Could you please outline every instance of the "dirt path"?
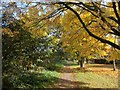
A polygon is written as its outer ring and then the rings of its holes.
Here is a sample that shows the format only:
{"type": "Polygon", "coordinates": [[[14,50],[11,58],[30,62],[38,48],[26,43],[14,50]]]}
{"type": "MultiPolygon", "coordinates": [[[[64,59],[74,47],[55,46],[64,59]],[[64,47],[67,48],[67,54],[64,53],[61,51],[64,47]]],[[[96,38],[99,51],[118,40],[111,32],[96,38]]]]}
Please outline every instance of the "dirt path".
{"type": "Polygon", "coordinates": [[[77,73],[73,71],[72,72],[71,66],[65,66],[63,70],[62,70],[60,74],[61,74],[61,76],[58,83],[55,84],[55,88],[78,88],[81,86],[79,85],[83,85],[86,84],[78,81],[77,81],[76,77],[75,79],[77,73]]]}

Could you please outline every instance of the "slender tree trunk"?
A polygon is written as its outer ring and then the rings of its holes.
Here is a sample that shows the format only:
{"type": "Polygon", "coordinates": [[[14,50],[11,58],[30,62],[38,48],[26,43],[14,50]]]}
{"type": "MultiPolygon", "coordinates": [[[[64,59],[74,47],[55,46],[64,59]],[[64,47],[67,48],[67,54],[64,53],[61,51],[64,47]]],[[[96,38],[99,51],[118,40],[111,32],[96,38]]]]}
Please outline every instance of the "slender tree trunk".
{"type": "Polygon", "coordinates": [[[87,58],[86,61],[87,65],[89,63],[87,58]]]}
{"type": "Polygon", "coordinates": [[[116,64],[114,59],[113,62],[113,71],[116,71],[116,64]]]}
{"type": "Polygon", "coordinates": [[[78,60],[77,64],[80,65],[80,60],[78,60]]]}
{"type": "Polygon", "coordinates": [[[80,68],[84,68],[85,67],[84,62],[84,57],[81,57],[81,60],[79,61],[80,65],[80,68]]]}

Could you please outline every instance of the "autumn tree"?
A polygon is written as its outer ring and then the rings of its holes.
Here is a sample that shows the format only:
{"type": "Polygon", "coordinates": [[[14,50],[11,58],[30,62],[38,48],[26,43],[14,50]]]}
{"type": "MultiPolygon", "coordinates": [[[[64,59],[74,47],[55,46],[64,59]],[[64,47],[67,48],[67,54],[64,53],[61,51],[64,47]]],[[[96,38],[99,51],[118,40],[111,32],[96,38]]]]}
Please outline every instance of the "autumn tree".
{"type": "MultiPolygon", "coordinates": [[[[60,12],[64,12],[64,16],[66,14],[68,10],[76,16],[82,27],[89,35],[103,43],[106,43],[118,49],[120,49],[120,46],[118,44],[114,44],[116,43],[109,41],[111,40],[106,39],[106,35],[110,34],[115,35],[119,37],[120,36],[119,27],[120,20],[118,19],[120,19],[119,14],[119,9],[118,9],[120,5],[119,6],[119,2],[115,2],[103,4],[102,2],[92,2],[86,3],[75,1],[73,2],[45,2],[41,3],[43,2],[37,4],[38,6],[41,5],[48,5],[50,7],[55,8],[50,11],[53,13],[47,13],[46,17],[43,18],[46,19],[47,19],[55,17],[60,14],[62,13],[60,12]],[[94,18],[89,18],[88,22],[84,21],[83,16],[86,17],[84,13],[81,12],[84,12],[85,10],[89,15],[93,17],[94,18]],[[102,32],[104,33],[104,37],[100,37],[98,34],[94,33],[99,31],[96,31],[96,27],[99,28],[97,27],[101,28],[99,29],[102,34],[102,32]],[[96,25],[94,28],[93,25],[96,25]]],[[[40,21],[44,19],[39,19],[40,21]]]]}
{"type": "Polygon", "coordinates": [[[120,34],[119,29],[119,8],[119,2],[106,3],[98,2],[82,3],[84,2],[73,1],[75,2],[43,2],[35,3],[35,6],[30,7],[30,12],[28,12],[28,15],[29,17],[23,17],[29,20],[26,26],[29,27],[31,33],[34,30],[31,28],[37,28],[38,30],[38,32],[45,32],[45,28],[50,28],[51,23],[59,24],[61,23],[64,27],[63,36],[62,34],[61,42],[63,42],[63,46],[66,41],[66,45],[70,46],[70,47],[75,49],[74,53],[77,49],[81,53],[81,57],[83,55],[87,56],[94,52],[95,54],[96,52],[100,54],[104,52],[105,55],[106,53],[103,48],[104,46],[104,44],[103,45],[101,44],[101,49],[97,50],[93,49],[96,48],[96,49],[100,48],[100,44],[99,46],[93,44],[97,42],[99,43],[101,42],[106,44],[110,45],[115,48],[120,49],[120,46],[112,41],[113,38],[112,35],[119,37],[120,34]],[[89,47],[89,50],[85,48],[83,47],[89,47]],[[93,36],[92,40],[89,36],[93,36]],[[83,44],[87,42],[87,43],[90,42],[89,44],[83,44]],[[69,42],[73,43],[71,44],[71,46],[69,42]],[[42,23],[42,26],[39,24],[42,23]],[[32,17],[34,18],[28,18],[31,17],[32,17]],[[40,29],[40,30],[38,29],[39,27],[40,29]],[[82,38],[81,39],[81,40],[78,39],[82,38]],[[79,42],[83,41],[82,42],[82,43],[79,42]],[[31,12],[34,11],[36,12],[31,12]],[[34,17],[33,16],[37,15],[34,17]],[[43,30],[41,29],[44,28],[43,30]],[[75,39],[74,37],[75,35],[75,39]],[[77,44],[77,48],[76,46],[77,44]]]}
{"type": "Polygon", "coordinates": [[[55,22],[53,25],[49,26],[45,23],[49,22],[50,23],[55,21],[44,21],[40,23],[37,23],[36,21],[38,20],[33,20],[35,19],[31,17],[35,16],[37,19],[39,16],[33,14],[32,9],[35,10],[35,14],[38,13],[36,8],[30,7],[27,13],[26,10],[24,10],[22,9],[17,6],[17,3],[11,2],[12,3],[7,3],[3,4],[2,24],[2,56],[3,54],[2,60],[3,78],[3,87],[13,87],[15,83],[13,81],[19,78],[19,74],[26,72],[32,69],[33,70],[35,66],[42,66],[46,68],[47,67],[47,69],[51,67],[54,68],[53,60],[54,61],[58,61],[62,59],[64,59],[64,53],[60,43],[59,42],[60,36],[61,38],[61,33],[59,30],[63,29],[62,28],[59,24],[54,26],[55,22]],[[31,22],[35,22],[38,24],[34,24],[31,22]],[[48,67],[49,64],[50,67],[48,67]]]}
{"type": "Polygon", "coordinates": [[[86,54],[86,56],[96,51],[97,53],[97,50],[93,50],[93,47],[94,46],[95,48],[97,47],[96,45],[91,46],[89,46],[97,42],[101,43],[100,42],[108,44],[119,50],[120,48],[120,46],[112,41],[113,37],[110,36],[114,35],[118,37],[119,37],[120,34],[119,29],[119,8],[119,2],[107,3],[105,4],[101,2],[93,2],[85,3],[76,1],[72,2],[44,2],[34,3],[34,5],[33,5],[29,3],[27,10],[29,11],[22,13],[20,17],[22,21],[22,23],[24,23],[23,27],[29,32],[35,36],[40,36],[38,37],[47,36],[47,34],[51,28],[51,23],[53,27],[54,26],[59,26],[61,23],[64,27],[62,33],[61,41],[63,46],[66,41],[68,45],[71,45],[67,42],[70,38],[71,39],[71,43],[74,44],[72,48],[77,48],[74,50],[76,50],[80,51],[81,55],[81,56],[86,54]],[[87,49],[83,47],[89,47],[89,51],[91,51],[92,49],[92,52],[86,52],[87,49]],[[91,42],[88,44],[86,44],[86,42],[91,42]],[[92,38],[88,36],[92,36],[94,38],[92,38]],[[63,40],[62,38],[63,36],[64,38],[63,40]],[[76,44],[77,46],[77,47],[75,46],[76,44]]]}
{"type": "MultiPolygon", "coordinates": [[[[39,11],[42,7],[43,9],[42,5],[40,9],[40,7],[36,7],[28,6],[30,3],[22,5],[27,8],[27,10],[23,8],[23,9],[17,7],[17,3],[10,3],[6,4],[6,3],[2,5],[4,5],[3,16],[3,20],[2,24],[3,28],[3,61],[5,61],[3,65],[3,66],[8,67],[5,65],[12,63],[14,63],[8,59],[11,59],[12,61],[13,57],[16,64],[16,65],[21,63],[24,64],[25,68],[27,63],[32,62],[32,64],[36,63],[36,59],[39,59],[43,61],[44,63],[47,59],[49,63],[49,61],[53,61],[50,59],[54,58],[58,59],[63,59],[63,51],[61,47],[61,43],[59,43],[59,40],[61,36],[61,34],[60,30],[62,30],[62,26],[58,23],[56,26],[57,20],[54,19],[40,22],[41,23],[36,23],[40,20],[35,20],[38,19],[39,19],[45,15],[47,13],[43,11],[39,11]],[[20,62],[20,63],[16,61],[17,58],[20,62]],[[8,39],[9,43],[7,45],[7,41],[8,39]],[[50,26],[51,22],[53,25],[50,26]],[[60,56],[57,54],[61,54],[60,56]],[[52,23],[53,22],[55,23],[52,23]],[[9,48],[10,47],[12,48],[9,48]]],[[[55,18],[58,18],[59,20],[59,16],[55,18]]],[[[45,7],[45,8],[49,8],[47,7],[45,7]]],[[[49,11],[48,9],[47,12],[49,11]]],[[[46,65],[47,67],[47,62],[46,65]]],[[[52,10],[51,8],[50,10],[52,10]]],[[[41,65],[43,65],[42,63],[41,65]]]]}

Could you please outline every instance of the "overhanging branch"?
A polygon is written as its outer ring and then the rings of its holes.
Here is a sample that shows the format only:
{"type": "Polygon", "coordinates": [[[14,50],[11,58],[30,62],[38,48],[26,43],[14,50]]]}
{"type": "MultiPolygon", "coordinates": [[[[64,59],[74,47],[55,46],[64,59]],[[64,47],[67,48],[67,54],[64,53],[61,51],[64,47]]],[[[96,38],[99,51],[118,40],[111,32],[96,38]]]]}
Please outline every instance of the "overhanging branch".
{"type": "Polygon", "coordinates": [[[120,25],[120,18],[116,8],[116,3],[114,2],[112,2],[113,6],[114,12],[118,20],[118,24],[120,25]]]}
{"type": "Polygon", "coordinates": [[[77,12],[66,4],[64,4],[66,8],[67,8],[75,14],[83,26],[85,30],[86,30],[89,35],[98,40],[102,42],[102,43],[106,43],[114,47],[115,48],[119,49],[120,51],[120,46],[116,44],[111,42],[108,40],[106,40],[95,35],[91,32],[89,30],[86,26],[85,24],[77,12]]]}

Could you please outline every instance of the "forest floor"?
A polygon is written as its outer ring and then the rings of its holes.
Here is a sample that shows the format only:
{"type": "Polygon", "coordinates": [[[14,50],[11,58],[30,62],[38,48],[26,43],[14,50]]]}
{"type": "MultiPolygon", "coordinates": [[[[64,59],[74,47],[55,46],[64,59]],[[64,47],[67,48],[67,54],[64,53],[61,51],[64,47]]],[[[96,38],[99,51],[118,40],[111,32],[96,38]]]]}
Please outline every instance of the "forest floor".
{"type": "Polygon", "coordinates": [[[64,68],[59,72],[60,74],[59,81],[52,86],[55,88],[118,88],[118,69],[115,71],[112,70],[112,65],[108,64],[90,64],[86,65],[86,68],[82,69],[80,69],[78,65],[68,65],[64,66],[64,68]]]}

